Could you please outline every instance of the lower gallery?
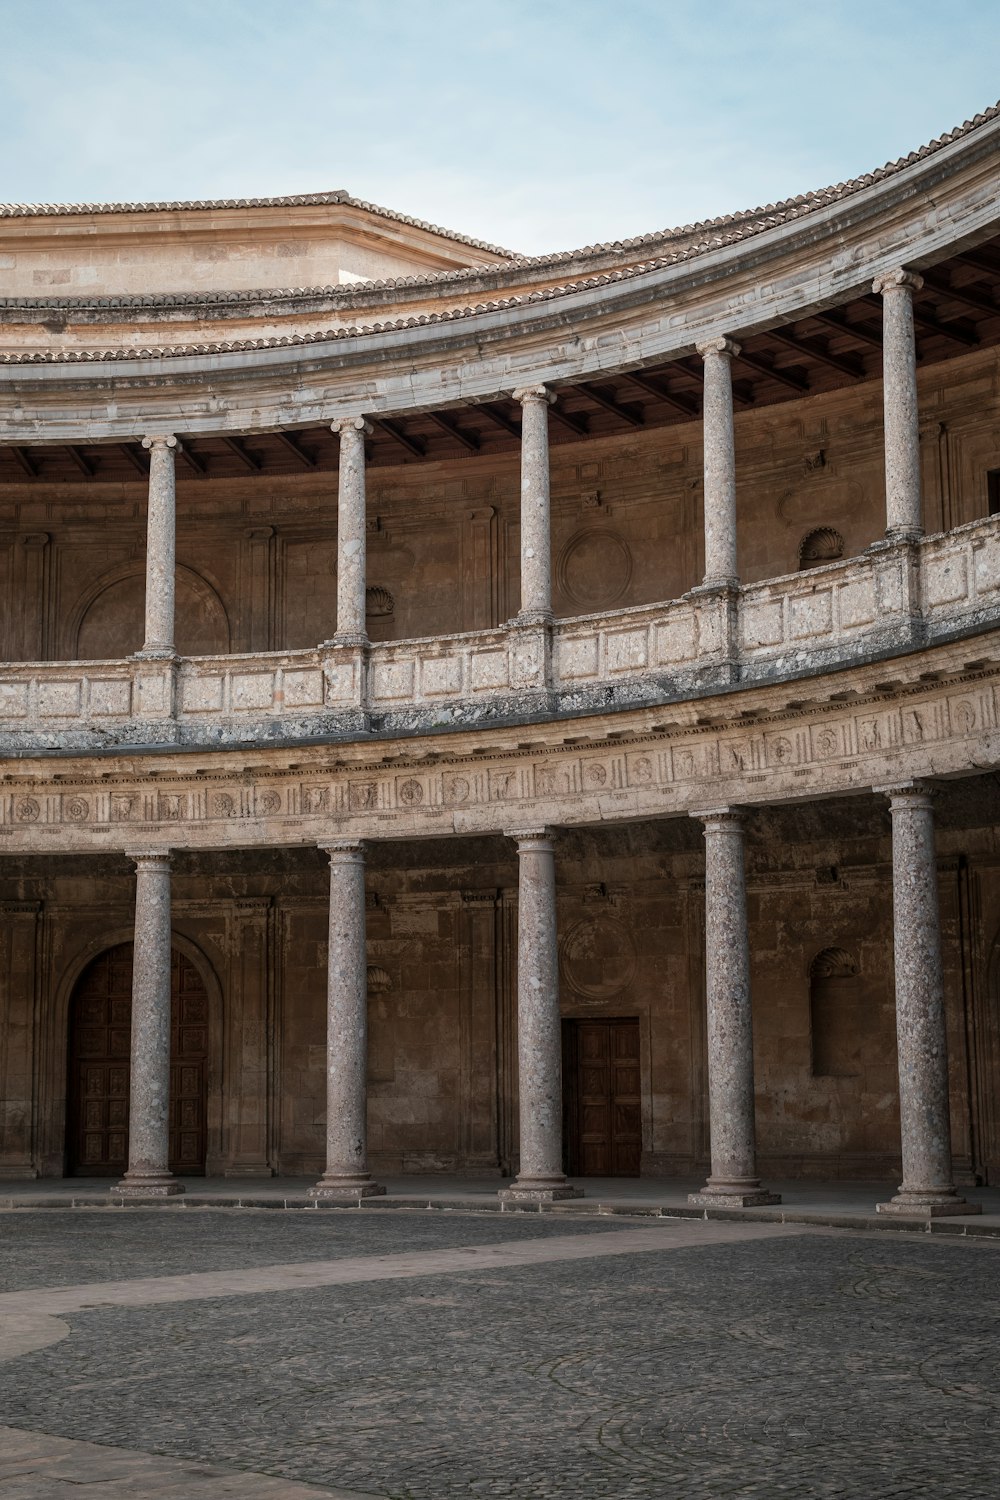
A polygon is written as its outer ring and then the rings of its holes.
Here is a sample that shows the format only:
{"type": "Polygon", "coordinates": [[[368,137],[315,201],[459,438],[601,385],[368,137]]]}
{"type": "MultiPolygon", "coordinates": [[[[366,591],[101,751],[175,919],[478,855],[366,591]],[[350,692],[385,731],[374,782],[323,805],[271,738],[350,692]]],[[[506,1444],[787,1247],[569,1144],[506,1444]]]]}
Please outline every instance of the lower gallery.
{"type": "MultiPolygon", "coordinates": [[[[893,855],[888,797],[868,794],[744,815],[758,1172],[764,1176],[891,1180],[901,1167],[893,945],[893,855]]],[[[571,1177],[704,1176],[710,1167],[707,1023],[705,826],[691,817],[553,833],[562,1093],[563,1168],[571,1177]]],[[[180,1175],[321,1177],[327,1165],[327,1016],[330,856],[317,848],[198,852],[176,847],[168,857],[171,995],[169,1169],[180,1175]]],[[[363,844],[369,1166],[373,1176],[439,1172],[498,1179],[518,1171],[518,859],[515,839],[473,836],[363,844]]],[[[123,855],[25,856],[0,885],[8,992],[2,1059],[6,1092],[2,1176],[124,1177],[128,1163],[129,1066],[137,869],[123,855]]],[[[1000,895],[997,788],[978,779],[950,782],[934,800],[954,1170],[959,1183],[1000,1180],[998,952],[985,950],[978,918],[1000,895]]]]}

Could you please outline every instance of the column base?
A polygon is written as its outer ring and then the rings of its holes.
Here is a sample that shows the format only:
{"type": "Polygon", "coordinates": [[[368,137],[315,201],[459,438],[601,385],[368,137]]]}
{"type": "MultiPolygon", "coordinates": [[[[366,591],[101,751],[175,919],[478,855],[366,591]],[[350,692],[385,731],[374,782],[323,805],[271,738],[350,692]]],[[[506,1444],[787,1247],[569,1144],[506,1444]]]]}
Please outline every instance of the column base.
{"type": "Polygon", "coordinates": [[[701,1207],[713,1207],[738,1208],[775,1205],[781,1203],[781,1196],[766,1189],[757,1180],[713,1183],[711,1178],[701,1191],[687,1195],[689,1205],[701,1207]]]}
{"type": "Polygon", "coordinates": [[[132,1199],[155,1199],[180,1195],[185,1192],[185,1187],[170,1173],[152,1173],[147,1175],[139,1174],[128,1174],[108,1190],[114,1195],[132,1199]]]}
{"type": "Polygon", "coordinates": [[[499,1189],[497,1196],[501,1203],[533,1202],[537,1203],[585,1197],[584,1190],[570,1184],[565,1178],[561,1179],[517,1180],[508,1187],[499,1189]]]}
{"type": "Polygon", "coordinates": [[[336,634],[331,638],[320,643],[319,649],[366,648],[370,646],[370,638],[364,633],[352,633],[346,632],[342,634],[336,634]]]}
{"type": "Polygon", "coordinates": [[[315,1200],[329,1200],[352,1201],[358,1199],[385,1195],[386,1187],[367,1176],[352,1178],[342,1177],[322,1177],[308,1192],[308,1196],[315,1200]]]}
{"type": "Polygon", "coordinates": [[[977,1215],[983,1211],[980,1204],[968,1202],[954,1193],[909,1191],[901,1189],[891,1200],[876,1204],[876,1212],[880,1214],[925,1219],[954,1216],[977,1215]]]}

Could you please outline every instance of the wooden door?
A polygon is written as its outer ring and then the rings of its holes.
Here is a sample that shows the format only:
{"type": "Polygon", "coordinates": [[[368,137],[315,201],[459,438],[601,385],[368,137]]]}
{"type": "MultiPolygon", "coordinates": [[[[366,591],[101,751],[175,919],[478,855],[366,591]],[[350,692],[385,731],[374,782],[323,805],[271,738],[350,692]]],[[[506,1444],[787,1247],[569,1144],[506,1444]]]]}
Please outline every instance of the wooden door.
{"type": "MultiPolygon", "coordinates": [[[[102,954],[87,967],[77,984],[71,1003],[67,1121],[68,1172],[76,1176],[121,1176],[127,1168],[132,972],[133,946],[125,943],[102,954]]],[[[206,1136],[207,1051],[207,998],[202,980],[189,960],[174,949],[171,964],[171,1037],[169,1165],[177,1174],[198,1175],[204,1172],[206,1136]]]]}
{"type": "Polygon", "coordinates": [[[637,1018],[606,1020],[577,1020],[564,1022],[564,1109],[567,1170],[574,1176],[639,1176],[642,1149],[640,1079],[639,1024],[637,1018]]]}

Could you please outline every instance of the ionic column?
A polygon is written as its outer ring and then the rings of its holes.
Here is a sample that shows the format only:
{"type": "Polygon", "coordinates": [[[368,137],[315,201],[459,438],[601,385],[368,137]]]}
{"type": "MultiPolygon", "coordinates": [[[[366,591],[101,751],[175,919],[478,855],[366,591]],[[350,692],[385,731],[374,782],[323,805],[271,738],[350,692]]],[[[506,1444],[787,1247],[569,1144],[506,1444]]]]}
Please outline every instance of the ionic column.
{"type": "Polygon", "coordinates": [[[502,1200],[541,1201],[581,1196],[583,1192],[569,1185],[562,1169],[562,1077],[554,849],[549,829],[511,833],[517,843],[519,860],[517,973],[520,1146],[520,1168],[516,1181],[498,1194],[502,1200]]]}
{"type": "Polygon", "coordinates": [[[705,588],[738,585],[735,444],[731,361],[740,353],[739,344],[720,336],[697,347],[704,363],[703,423],[704,467],[705,588]]]}
{"type": "Polygon", "coordinates": [[[947,1044],[933,812],[930,788],[918,781],[882,790],[889,796],[892,826],[894,963],[903,1181],[892,1201],[878,1204],[878,1212],[929,1217],[980,1212],[980,1206],[967,1203],[956,1194],[952,1173],[947,1044]]]}
{"type": "Polygon", "coordinates": [[[338,420],[331,424],[331,430],[338,434],[340,441],[338,487],[337,578],[337,615],[334,645],[367,645],[365,606],[366,576],[366,505],[364,440],[372,434],[372,427],[361,416],[338,420]]]}
{"type": "Polygon", "coordinates": [[[763,1189],[756,1170],[753,1053],[749,950],[744,862],[744,819],[739,810],[725,808],[695,815],[703,822],[706,847],[705,918],[709,1111],[710,1115],[711,1174],[701,1192],[689,1196],[690,1203],[706,1206],[747,1206],[780,1202],[780,1197],[763,1189]]]}
{"type": "Polygon", "coordinates": [[[372,1180],[367,1161],[367,983],[365,920],[364,856],[361,842],[344,840],[325,846],[331,860],[327,1000],[327,1151],[325,1173],[309,1194],[315,1198],[357,1198],[383,1194],[386,1189],[372,1180]]]}
{"type": "Polygon", "coordinates": [[[143,444],[150,454],[147,520],[145,614],[145,636],[142,655],[158,657],[172,657],[175,652],[175,541],[176,519],[175,483],[175,456],[178,446],[176,436],[165,434],[144,437],[143,444]]]}
{"type": "Polygon", "coordinates": [[[517,621],[524,624],[546,624],[552,617],[549,450],[548,445],[548,408],[556,397],[543,385],[516,390],[513,395],[522,407],[520,521],[521,543],[521,600],[517,621]]]}
{"type": "Polygon", "coordinates": [[[883,298],[884,433],[886,508],[886,534],[889,539],[913,539],[923,534],[922,517],[916,358],[913,312],[913,295],[923,284],[922,277],[901,267],[875,279],[871,289],[883,298]]]}
{"type": "Polygon", "coordinates": [[[136,864],[136,887],[132,1003],[129,1113],[129,1160],[125,1177],[110,1190],[116,1194],[134,1197],[174,1195],[185,1191],[169,1169],[169,1098],[171,1035],[171,929],[170,852],[142,852],[127,854],[136,864]]]}

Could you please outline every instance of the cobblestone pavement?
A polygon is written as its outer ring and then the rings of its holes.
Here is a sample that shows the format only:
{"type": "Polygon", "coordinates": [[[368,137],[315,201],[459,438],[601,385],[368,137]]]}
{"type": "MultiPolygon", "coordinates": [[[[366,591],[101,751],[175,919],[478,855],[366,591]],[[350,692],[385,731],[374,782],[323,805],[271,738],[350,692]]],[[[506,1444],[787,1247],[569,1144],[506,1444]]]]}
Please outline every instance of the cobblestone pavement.
{"type": "MultiPolygon", "coordinates": [[[[421,1275],[178,1302],[62,1312],[71,1331],[62,1341],[0,1364],[0,1414],[12,1428],[262,1475],[319,1488],[403,1500],[455,1500],[483,1496],[517,1500],[598,1500],[723,1497],[989,1497],[996,1493],[1000,1443],[1000,1248],[988,1242],[919,1241],[914,1237],[661,1221],[664,1248],[607,1255],[593,1238],[591,1256],[488,1268],[440,1269],[421,1275]]],[[[146,1214],[147,1254],[139,1214],[115,1222],[125,1236],[107,1255],[131,1276],[164,1274],[163,1256],[186,1271],[425,1251],[429,1259],[463,1244],[521,1246],[517,1254],[560,1254],[558,1237],[609,1234],[625,1252],[628,1222],[357,1214],[336,1223],[336,1243],[295,1242],[304,1220],[289,1214],[263,1242],[252,1215],[207,1212],[191,1239],[190,1218],[146,1214]]],[[[66,1255],[75,1282],[99,1238],[88,1226],[79,1260],[74,1244],[85,1215],[47,1213],[18,1231],[21,1256],[36,1256],[35,1234],[49,1241],[48,1270],[66,1255]]],[[[7,1489],[0,1464],[0,1497],[48,1500],[66,1489],[7,1489]]],[[[12,1216],[0,1216],[0,1237],[6,1239],[12,1216]]],[[[307,1233],[331,1235],[326,1219],[307,1233]]]]}

